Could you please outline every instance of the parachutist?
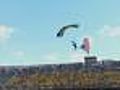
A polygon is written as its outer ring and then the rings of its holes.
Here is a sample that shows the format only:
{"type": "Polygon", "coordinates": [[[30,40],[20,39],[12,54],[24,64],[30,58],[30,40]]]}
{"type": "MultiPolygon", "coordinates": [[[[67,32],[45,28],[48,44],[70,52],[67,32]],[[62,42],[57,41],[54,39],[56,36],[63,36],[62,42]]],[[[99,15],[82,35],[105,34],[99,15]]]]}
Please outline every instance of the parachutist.
{"type": "Polygon", "coordinates": [[[75,51],[77,48],[77,43],[75,41],[71,41],[72,45],[74,48],[75,51]]]}

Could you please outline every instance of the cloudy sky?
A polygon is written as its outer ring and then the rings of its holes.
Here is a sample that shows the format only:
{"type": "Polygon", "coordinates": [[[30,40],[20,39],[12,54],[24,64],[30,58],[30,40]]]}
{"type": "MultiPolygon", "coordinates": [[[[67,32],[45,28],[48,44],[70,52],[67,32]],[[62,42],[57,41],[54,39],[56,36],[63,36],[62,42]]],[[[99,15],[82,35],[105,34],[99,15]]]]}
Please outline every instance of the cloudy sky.
{"type": "Polygon", "coordinates": [[[19,65],[28,64],[62,63],[79,62],[83,61],[83,57],[87,54],[79,48],[76,52],[72,49],[70,41],[75,40],[79,45],[82,43],[82,39],[86,36],[91,38],[92,44],[91,42],[92,47],[91,50],[90,55],[95,55],[99,57],[101,59],[114,59],[119,60],[120,58],[120,4],[120,0],[0,0],[0,65],[19,65]],[[63,25],[71,24],[76,23],[80,25],[80,28],[76,30],[72,30],[67,32],[63,38],[59,39],[54,36],[63,25]]]}

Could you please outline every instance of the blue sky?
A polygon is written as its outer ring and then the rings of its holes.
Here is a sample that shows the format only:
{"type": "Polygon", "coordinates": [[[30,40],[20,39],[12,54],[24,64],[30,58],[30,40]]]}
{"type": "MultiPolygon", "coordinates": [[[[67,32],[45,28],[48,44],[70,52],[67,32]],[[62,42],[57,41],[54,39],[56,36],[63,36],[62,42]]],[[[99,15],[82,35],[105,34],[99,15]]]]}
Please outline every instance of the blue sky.
{"type": "Polygon", "coordinates": [[[120,0],[65,0],[12,0],[1,0],[0,3],[0,64],[3,65],[35,64],[52,63],[62,63],[77,62],[81,62],[83,58],[86,54],[85,52],[79,49],[78,51],[74,51],[69,41],[74,40],[80,44],[82,43],[82,41],[83,37],[87,36],[91,38],[92,42],[92,46],[90,55],[96,55],[101,59],[115,59],[119,60],[120,58],[120,23],[120,9],[119,11],[120,5],[120,0]],[[77,30],[72,31],[72,30],[66,33],[65,37],[64,37],[60,39],[56,38],[55,35],[63,25],[71,24],[76,23],[80,25],[80,28],[77,30]]]}

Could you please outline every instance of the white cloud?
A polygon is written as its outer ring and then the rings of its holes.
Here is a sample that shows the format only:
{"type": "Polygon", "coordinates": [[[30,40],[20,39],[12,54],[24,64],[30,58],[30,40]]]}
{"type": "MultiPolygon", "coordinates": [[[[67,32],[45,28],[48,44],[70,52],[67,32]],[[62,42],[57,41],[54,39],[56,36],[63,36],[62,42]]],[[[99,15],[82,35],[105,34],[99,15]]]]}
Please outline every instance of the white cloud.
{"type": "Polygon", "coordinates": [[[52,53],[45,55],[42,57],[46,62],[46,60],[51,61],[52,60],[53,61],[58,59],[59,57],[59,55],[55,53],[52,53]]]}
{"type": "Polygon", "coordinates": [[[75,62],[84,62],[84,54],[79,53],[79,52],[74,51],[69,54],[70,61],[75,62]]]}
{"type": "Polygon", "coordinates": [[[70,52],[66,54],[58,53],[52,53],[45,55],[40,59],[45,61],[41,62],[43,63],[47,64],[46,63],[50,64],[51,62],[51,64],[55,63],[53,64],[58,63],[71,63],[80,62],[84,62],[84,55],[83,55],[78,52],[72,51],[74,52],[70,52]]]}
{"type": "Polygon", "coordinates": [[[23,51],[14,51],[10,53],[12,56],[17,57],[24,57],[25,56],[25,52],[23,51]]]}
{"type": "Polygon", "coordinates": [[[5,25],[0,25],[0,41],[5,41],[9,39],[13,33],[14,31],[13,27],[12,27],[5,25]]]}
{"type": "Polygon", "coordinates": [[[114,37],[120,37],[120,26],[116,26],[112,27],[114,26],[105,25],[101,30],[101,35],[105,36],[114,37]]]}

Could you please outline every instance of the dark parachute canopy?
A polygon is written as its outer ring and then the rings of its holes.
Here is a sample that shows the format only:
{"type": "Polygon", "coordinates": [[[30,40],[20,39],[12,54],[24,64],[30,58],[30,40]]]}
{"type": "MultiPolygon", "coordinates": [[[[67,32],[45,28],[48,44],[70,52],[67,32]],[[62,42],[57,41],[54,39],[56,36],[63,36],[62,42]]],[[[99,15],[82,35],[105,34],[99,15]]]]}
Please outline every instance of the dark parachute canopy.
{"type": "Polygon", "coordinates": [[[68,30],[70,28],[78,28],[80,26],[77,24],[73,24],[69,25],[63,26],[57,34],[56,36],[59,37],[63,37],[66,30],[68,30]]]}

